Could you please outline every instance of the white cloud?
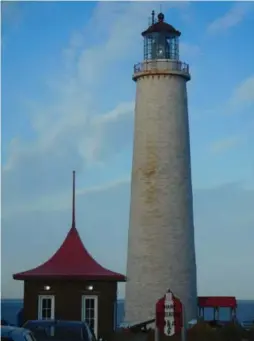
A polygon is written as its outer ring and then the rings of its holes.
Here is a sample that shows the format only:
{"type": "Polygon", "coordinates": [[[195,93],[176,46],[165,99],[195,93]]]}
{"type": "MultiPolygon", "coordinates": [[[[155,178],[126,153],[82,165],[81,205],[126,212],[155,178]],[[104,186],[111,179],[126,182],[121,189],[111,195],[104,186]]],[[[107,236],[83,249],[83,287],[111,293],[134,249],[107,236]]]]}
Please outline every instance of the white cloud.
{"type": "MultiPolygon", "coordinates": [[[[246,109],[254,104],[254,76],[251,76],[241,81],[235,88],[234,88],[230,97],[222,105],[217,108],[211,109],[206,111],[206,117],[212,118],[219,113],[224,120],[224,115],[241,114],[247,114],[251,111],[246,111],[246,109]]],[[[248,120],[246,118],[246,123],[241,124],[237,123],[238,125],[238,129],[237,133],[232,136],[226,137],[213,141],[209,147],[210,152],[214,154],[221,154],[244,144],[248,145],[252,143],[251,139],[253,135],[254,119],[248,120]]],[[[230,124],[233,122],[238,122],[236,116],[227,119],[231,119],[230,124]]]]}
{"type": "MultiPolygon", "coordinates": [[[[130,54],[140,51],[140,46],[142,46],[142,39],[140,34],[147,25],[147,18],[156,5],[154,2],[130,2],[112,3],[102,2],[95,13],[93,18],[87,26],[85,32],[90,33],[94,28],[94,22],[99,23],[95,29],[96,34],[100,34],[104,31],[105,38],[104,43],[94,45],[89,48],[82,51],[77,61],[77,68],[80,79],[87,84],[93,85],[98,82],[98,78],[105,77],[114,71],[114,62],[119,60],[123,61],[130,58],[130,54]],[[112,70],[110,67],[112,64],[112,70]]],[[[187,4],[172,1],[164,4],[164,11],[170,8],[186,9],[187,4]]]]}
{"type": "Polygon", "coordinates": [[[236,2],[231,6],[230,10],[223,15],[223,16],[216,19],[208,26],[208,32],[212,34],[224,32],[229,29],[241,23],[246,16],[254,9],[253,3],[249,2],[242,1],[240,2],[236,2]]]}
{"type": "Polygon", "coordinates": [[[234,136],[232,137],[224,138],[213,142],[210,148],[211,152],[215,154],[223,153],[237,146],[242,142],[242,138],[241,138],[238,136],[234,136]]]}
{"type": "Polygon", "coordinates": [[[180,47],[179,47],[181,54],[182,57],[183,55],[184,59],[186,55],[188,58],[188,59],[197,57],[198,56],[202,53],[201,52],[200,46],[192,44],[185,42],[180,42],[180,47]]]}
{"type": "Polygon", "coordinates": [[[235,113],[246,113],[246,108],[248,108],[254,104],[254,76],[250,74],[250,76],[244,79],[232,89],[231,93],[229,97],[225,99],[224,103],[221,103],[215,107],[200,111],[200,115],[207,117],[213,117],[218,115],[229,115],[235,113]]]}
{"type": "MultiPolygon", "coordinates": [[[[101,109],[100,102],[101,94],[111,86],[112,72],[116,72],[116,65],[121,66],[126,58],[132,58],[132,54],[141,56],[142,50],[142,40],[140,33],[147,24],[147,17],[156,4],[149,2],[137,2],[109,3],[98,3],[90,20],[82,30],[73,32],[67,45],[63,50],[63,64],[59,60],[59,65],[64,65],[57,75],[48,75],[47,86],[49,100],[36,101],[32,98],[26,99],[26,109],[35,138],[32,142],[27,142],[19,136],[13,139],[8,149],[8,158],[3,170],[3,212],[11,211],[14,207],[23,207],[27,202],[35,204],[40,203],[49,196],[56,195],[61,196],[68,183],[68,177],[72,169],[76,169],[80,174],[86,174],[89,168],[111,163],[112,159],[127,148],[131,151],[132,142],[133,116],[134,102],[122,102],[120,98],[115,99],[115,107],[105,111],[101,109]],[[90,38],[93,43],[87,44],[86,38],[88,34],[90,38]]],[[[186,11],[186,4],[172,2],[165,4],[164,11],[171,6],[186,11]]],[[[121,88],[121,73],[117,79],[121,88]]]]}
{"type": "Polygon", "coordinates": [[[241,82],[234,90],[232,96],[230,100],[231,105],[239,107],[239,106],[253,104],[254,102],[254,75],[251,75],[251,76],[241,82]]]}
{"type": "MultiPolygon", "coordinates": [[[[109,61],[118,60],[123,37],[123,33],[115,29],[121,22],[121,18],[133,18],[133,25],[127,25],[136,36],[139,31],[135,29],[135,24],[140,25],[144,24],[147,11],[141,16],[141,5],[133,3],[115,4],[107,3],[99,3],[90,22],[84,31],[88,30],[96,22],[97,30],[103,29],[106,23],[108,38],[102,44],[90,49],[91,54],[87,52],[86,44],[82,39],[84,33],[75,32],[67,48],[68,55],[64,49],[65,66],[59,78],[49,78],[48,83],[50,96],[54,100],[42,103],[28,99],[27,106],[32,127],[36,137],[33,143],[27,143],[19,138],[14,139],[9,147],[8,158],[3,171],[3,210],[19,205],[27,200],[32,201],[41,199],[56,192],[60,195],[65,188],[64,181],[65,177],[64,170],[76,169],[81,172],[90,164],[104,162],[107,157],[113,155],[131,144],[132,136],[132,125],[133,103],[118,103],[114,109],[108,113],[98,112],[96,106],[99,97],[96,89],[91,89],[91,80],[79,71],[88,65],[91,70],[102,67],[105,71],[110,69],[109,61]],[[105,45],[111,45],[112,49],[105,50],[105,45]],[[43,185],[41,179],[49,179],[43,185]],[[111,20],[115,16],[116,21],[111,20]]],[[[98,78],[93,74],[94,79],[98,84],[105,79],[102,74],[98,78]]],[[[125,44],[127,49],[132,42],[127,38],[125,44]]],[[[147,3],[143,8],[149,7],[147,3]]]]}
{"type": "Polygon", "coordinates": [[[2,174],[3,212],[7,213],[31,204],[36,206],[41,205],[45,202],[50,203],[48,197],[56,195],[61,197],[68,184],[68,177],[72,169],[75,169],[81,173],[90,166],[94,166],[98,163],[108,162],[115,155],[126,148],[130,148],[132,143],[133,115],[133,103],[121,103],[112,111],[100,116],[91,116],[84,120],[82,116],[75,123],[67,120],[60,121],[60,130],[58,123],[54,126],[46,128],[45,133],[45,137],[42,135],[34,145],[24,145],[19,141],[12,141],[9,152],[10,157],[7,164],[4,168],[2,174]]]}

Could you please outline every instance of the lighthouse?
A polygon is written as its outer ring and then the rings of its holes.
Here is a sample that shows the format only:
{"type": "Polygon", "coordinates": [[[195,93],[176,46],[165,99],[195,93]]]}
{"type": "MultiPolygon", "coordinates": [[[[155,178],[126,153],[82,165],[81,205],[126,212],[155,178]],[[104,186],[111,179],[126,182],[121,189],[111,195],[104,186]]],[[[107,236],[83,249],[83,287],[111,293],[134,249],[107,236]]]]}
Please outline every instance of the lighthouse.
{"type": "Polygon", "coordinates": [[[128,239],[127,274],[125,309],[125,321],[130,323],[141,322],[155,317],[155,303],[169,289],[183,302],[187,321],[197,317],[197,302],[196,265],[194,236],[192,187],[187,94],[186,82],[190,80],[189,66],[181,61],[179,55],[179,38],[181,33],[172,26],[165,22],[164,16],[161,12],[155,20],[153,11],[151,26],[142,33],[144,40],[144,57],[142,62],[134,66],[133,79],[136,83],[135,124],[131,188],[130,220],[128,239]]]}

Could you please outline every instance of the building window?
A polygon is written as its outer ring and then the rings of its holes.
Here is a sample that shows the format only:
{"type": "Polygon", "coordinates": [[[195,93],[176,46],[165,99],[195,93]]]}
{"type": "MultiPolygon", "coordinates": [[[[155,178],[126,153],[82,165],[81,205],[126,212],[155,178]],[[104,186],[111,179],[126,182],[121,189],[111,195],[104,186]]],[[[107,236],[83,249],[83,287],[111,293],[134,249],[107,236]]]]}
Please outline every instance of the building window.
{"type": "Polygon", "coordinates": [[[55,315],[55,297],[52,295],[41,295],[39,296],[38,309],[38,319],[39,319],[43,320],[54,319],[55,315]]]}
{"type": "Polygon", "coordinates": [[[85,295],[83,296],[82,297],[82,320],[84,320],[88,325],[91,329],[97,338],[98,329],[97,331],[98,325],[98,296],[90,295],[85,295]]]}

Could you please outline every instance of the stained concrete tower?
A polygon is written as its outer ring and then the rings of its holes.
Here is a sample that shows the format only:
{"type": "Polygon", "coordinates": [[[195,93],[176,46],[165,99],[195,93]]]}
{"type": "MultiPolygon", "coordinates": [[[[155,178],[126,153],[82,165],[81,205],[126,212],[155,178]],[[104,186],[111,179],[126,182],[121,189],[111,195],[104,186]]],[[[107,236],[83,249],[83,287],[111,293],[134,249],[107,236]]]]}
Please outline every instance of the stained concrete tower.
{"type": "Polygon", "coordinates": [[[179,60],[179,37],[181,33],[164,21],[164,15],[160,13],[155,23],[153,11],[152,25],[142,33],[144,40],[144,61],[134,67],[133,79],[136,83],[135,128],[131,191],[130,224],[129,228],[125,317],[126,322],[139,322],[155,317],[155,303],[169,289],[184,302],[187,320],[196,318],[197,304],[196,268],[194,236],[190,149],[187,95],[186,82],[190,80],[189,66],[179,60]]]}

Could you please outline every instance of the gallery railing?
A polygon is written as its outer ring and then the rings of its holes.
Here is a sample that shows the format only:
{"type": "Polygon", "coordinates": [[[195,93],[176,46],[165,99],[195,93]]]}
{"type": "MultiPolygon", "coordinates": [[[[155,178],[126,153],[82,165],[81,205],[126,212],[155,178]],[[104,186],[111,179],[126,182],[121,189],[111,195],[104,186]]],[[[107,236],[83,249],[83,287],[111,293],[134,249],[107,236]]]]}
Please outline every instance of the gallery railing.
{"type": "Polygon", "coordinates": [[[180,61],[174,60],[166,60],[160,59],[162,60],[146,60],[140,63],[134,65],[134,74],[143,72],[162,71],[169,71],[167,72],[174,71],[184,73],[187,75],[189,74],[189,65],[180,61]]]}

